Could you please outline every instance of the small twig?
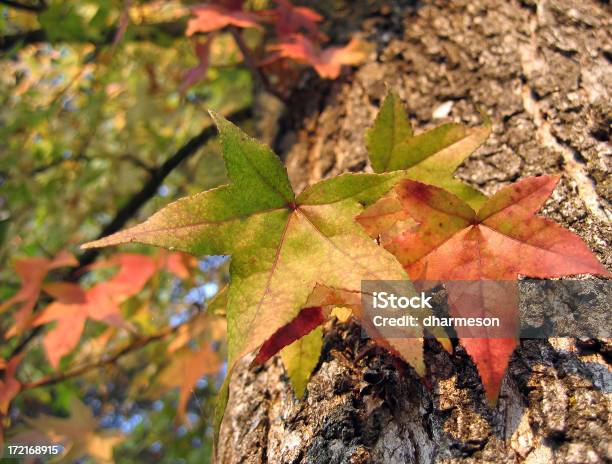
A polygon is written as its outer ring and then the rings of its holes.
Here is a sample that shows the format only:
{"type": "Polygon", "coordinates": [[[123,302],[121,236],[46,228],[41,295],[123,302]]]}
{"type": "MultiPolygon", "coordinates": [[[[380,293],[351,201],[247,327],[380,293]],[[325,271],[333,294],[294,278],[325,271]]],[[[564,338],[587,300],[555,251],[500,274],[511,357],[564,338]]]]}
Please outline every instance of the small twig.
{"type": "Polygon", "coordinates": [[[47,7],[41,4],[37,5],[33,5],[23,4],[14,0],[0,0],[0,4],[3,4],[13,8],[31,12],[36,13],[43,11],[47,7]]]}
{"type": "Polygon", "coordinates": [[[229,30],[244,58],[246,64],[254,77],[264,89],[264,90],[280,99],[281,101],[286,102],[287,98],[285,95],[273,86],[271,84],[267,76],[262,71],[258,65],[255,56],[244,40],[241,33],[237,27],[233,26],[229,26],[229,30]]]}
{"type": "Polygon", "coordinates": [[[151,174],[154,174],[156,169],[155,167],[149,165],[143,161],[138,158],[137,156],[129,154],[125,154],[119,157],[120,160],[128,162],[137,167],[151,174]]]}
{"type": "Polygon", "coordinates": [[[154,334],[133,340],[131,343],[120,349],[110,356],[104,357],[91,364],[86,364],[79,366],[60,374],[45,376],[35,381],[22,384],[21,391],[57,384],[71,378],[77,377],[95,369],[114,363],[123,357],[132,352],[142,348],[153,342],[162,340],[176,332],[181,327],[190,324],[201,313],[196,313],[185,322],[174,326],[168,326],[154,334]]]}
{"type": "Polygon", "coordinates": [[[24,351],[29,344],[38,334],[42,332],[44,325],[39,325],[30,331],[25,338],[22,339],[15,347],[10,354],[7,359],[11,359],[19,354],[24,351]]]}
{"type": "Polygon", "coordinates": [[[131,0],[124,0],[123,8],[118,20],[117,28],[114,35],[112,43],[112,52],[113,54],[125,34],[126,31],[130,22],[130,18],[129,11],[131,7],[131,0]]]}
{"type": "Polygon", "coordinates": [[[67,158],[61,157],[57,158],[45,165],[40,166],[36,167],[30,171],[30,177],[38,175],[43,173],[62,164],[62,163],[70,161],[74,162],[83,161],[92,161],[85,154],[81,153],[76,156],[67,158]]]}

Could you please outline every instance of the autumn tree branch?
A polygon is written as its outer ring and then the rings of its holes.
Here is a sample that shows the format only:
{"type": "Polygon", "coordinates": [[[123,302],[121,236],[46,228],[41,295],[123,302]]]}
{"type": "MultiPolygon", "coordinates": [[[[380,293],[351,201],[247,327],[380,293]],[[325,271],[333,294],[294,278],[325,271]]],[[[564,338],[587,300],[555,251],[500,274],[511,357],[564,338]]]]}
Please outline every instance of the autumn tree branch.
{"type": "Polygon", "coordinates": [[[33,30],[25,31],[19,33],[0,36],[0,51],[7,51],[15,46],[20,43],[27,44],[31,44],[36,43],[45,42],[47,38],[45,31],[42,29],[35,29],[33,30]]]}
{"type": "Polygon", "coordinates": [[[37,5],[25,4],[18,2],[14,0],[0,0],[0,3],[13,8],[36,13],[43,11],[46,7],[42,2],[37,5]]]}
{"type": "Polygon", "coordinates": [[[160,341],[173,334],[178,331],[181,327],[188,325],[196,319],[199,313],[196,313],[183,323],[173,326],[169,325],[155,333],[145,337],[136,338],[127,345],[118,350],[109,356],[105,356],[90,364],[84,364],[59,374],[45,376],[35,381],[22,384],[21,389],[22,391],[56,384],[64,381],[68,379],[80,376],[88,372],[113,363],[132,352],[143,348],[153,342],[160,341]]]}

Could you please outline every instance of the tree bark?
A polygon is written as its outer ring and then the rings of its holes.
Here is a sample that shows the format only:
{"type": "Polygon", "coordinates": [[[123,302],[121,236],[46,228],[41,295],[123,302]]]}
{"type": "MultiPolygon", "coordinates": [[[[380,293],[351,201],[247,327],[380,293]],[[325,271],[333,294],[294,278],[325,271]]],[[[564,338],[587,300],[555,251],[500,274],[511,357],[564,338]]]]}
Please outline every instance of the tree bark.
{"type": "MultiPolygon", "coordinates": [[[[448,0],[430,0],[416,5],[389,2],[375,6],[378,13],[368,18],[371,2],[351,2],[350,21],[361,24],[362,34],[378,47],[365,65],[331,84],[308,77],[282,117],[275,145],[284,155],[293,184],[298,190],[320,179],[344,172],[368,169],[363,133],[371,125],[387,85],[400,92],[417,132],[449,119],[477,125],[481,109],[493,119],[493,135],[459,170],[458,176],[489,194],[523,176],[558,173],[564,177],[542,212],[580,235],[608,268],[612,267],[610,212],[610,144],[612,72],[611,13],[608,2],[556,0],[448,0]],[[451,107],[447,117],[438,120],[441,108],[451,107]]],[[[415,463],[450,462],[531,463],[600,463],[612,461],[611,423],[612,377],[609,364],[612,346],[609,341],[580,342],[573,339],[522,340],[509,365],[497,407],[489,408],[475,367],[460,345],[451,356],[433,342],[426,342],[427,378],[419,379],[410,367],[377,350],[371,350],[355,323],[328,325],[321,360],[301,401],[295,398],[278,357],[258,369],[249,369],[247,358],[234,375],[218,450],[220,463],[415,463]]]]}

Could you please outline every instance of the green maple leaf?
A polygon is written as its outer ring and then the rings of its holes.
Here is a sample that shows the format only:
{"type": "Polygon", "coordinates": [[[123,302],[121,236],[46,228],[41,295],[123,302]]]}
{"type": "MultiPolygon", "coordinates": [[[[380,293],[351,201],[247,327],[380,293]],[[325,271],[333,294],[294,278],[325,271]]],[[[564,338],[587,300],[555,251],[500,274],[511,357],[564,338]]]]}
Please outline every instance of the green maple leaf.
{"type": "MultiPolygon", "coordinates": [[[[383,174],[346,174],[313,185],[296,197],[289,182],[286,170],[275,154],[267,147],[246,135],[225,119],[212,114],[218,127],[230,184],[176,201],[155,214],[142,224],[83,246],[99,247],[130,242],[150,244],[200,255],[231,255],[230,273],[231,281],[227,294],[229,365],[230,371],[239,358],[259,347],[280,328],[292,321],[303,307],[316,284],[359,292],[362,280],[403,280],[408,277],[395,258],[385,250],[377,246],[354,219],[362,210],[387,192],[403,176],[402,172],[383,174]]],[[[316,365],[300,356],[286,356],[287,368],[301,391],[305,368],[311,369],[316,365]],[[296,369],[291,359],[305,367],[296,369]]],[[[310,358],[317,357],[316,343],[307,351],[310,358]]]]}
{"type": "Polygon", "coordinates": [[[399,98],[394,92],[390,91],[386,97],[373,125],[366,135],[366,143],[373,170],[378,173],[405,170],[407,178],[443,188],[467,202],[472,208],[479,208],[487,200],[483,194],[453,177],[453,173],[461,163],[483,143],[489,135],[491,130],[488,125],[475,128],[468,128],[462,125],[452,123],[442,125],[418,135],[414,135],[406,113],[399,98]]]}
{"type": "Polygon", "coordinates": [[[287,346],[281,350],[280,354],[289,376],[296,395],[299,398],[303,396],[305,390],[311,374],[318,362],[323,344],[323,331],[321,325],[306,335],[287,346]]]}

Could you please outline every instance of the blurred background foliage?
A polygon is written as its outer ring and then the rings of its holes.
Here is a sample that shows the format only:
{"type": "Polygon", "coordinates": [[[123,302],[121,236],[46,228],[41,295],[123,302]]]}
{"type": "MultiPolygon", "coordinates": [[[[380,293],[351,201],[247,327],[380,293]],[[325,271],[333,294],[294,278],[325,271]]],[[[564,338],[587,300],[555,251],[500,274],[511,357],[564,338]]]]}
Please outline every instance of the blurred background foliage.
{"type": "MultiPolygon", "coordinates": [[[[181,2],[104,0],[28,2],[22,4],[33,8],[17,8],[4,1],[0,5],[0,37],[24,37],[14,43],[1,42],[0,82],[0,303],[16,293],[22,282],[14,267],[15,259],[44,256],[50,258],[67,249],[79,258],[78,244],[93,238],[142,187],[161,164],[212,122],[206,111],[208,107],[227,115],[252,104],[252,77],[234,43],[224,31],[212,48],[210,65],[206,77],[182,93],[179,88],[187,70],[198,64],[191,42],[183,33],[189,12],[181,2]],[[123,34],[118,32],[123,14],[130,17],[123,34]],[[29,40],[29,31],[37,31],[45,40],[29,40]]],[[[1,422],[7,444],[40,430],[75,449],[74,437],[62,435],[60,429],[33,422],[47,416],[70,419],[82,429],[79,417],[71,419],[76,397],[92,412],[97,422],[96,437],[80,449],[84,455],[66,454],[64,461],[95,462],[208,462],[211,449],[211,419],[216,391],[223,379],[223,365],[201,376],[190,391],[184,418],[176,419],[181,379],[163,377],[180,355],[170,349],[182,332],[178,330],[85,374],[37,388],[25,389],[15,398],[1,422]],[[109,458],[104,431],[120,433],[109,458]]],[[[205,303],[227,279],[224,259],[199,260],[185,280],[161,271],[138,293],[122,303],[123,316],[136,326],[134,333],[108,328],[104,323],[88,320],[77,350],[62,360],[58,373],[47,362],[40,335],[30,340],[27,333],[0,341],[0,358],[7,360],[23,341],[28,342],[17,376],[22,385],[69,371],[70,366],[86,365],[165,327],[178,327],[189,317],[204,313],[205,303]]],[[[216,142],[212,137],[165,178],[155,193],[129,220],[140,221],[171,200],[224,183],[225,172],[216,142]]],[[[208,320],[203,335],[190,332],[182,349],[187,355],[206,342],[223,359],[223,326],[208,320]]],[[[84,288],[109,278],[113,270],[93,271],[80,279],[84,288]]],[[[0,330],[6,334],[12,323],[11,311],[0,314],[0,330]]],[[[64,279],[66,270],[52,271],[47,281],[64,279]]],[[[130,247],[129,251],[154,255],[152,249],[130,247]]],[[[42,295],[37,310],[50,301],[42,295]]],[[[198,370],[187,363],[184,368],[198,370]]]]}
{"type": "MultiPolygon", "coordinates": [[[[229,39],[214,48],[208,79],[197,84],[182,96],[178,89],[185,71],[196,62],[189,40],[182,37],[174,39],[159,31],[151,41],[131,41],[130,26],[118,43],[97,45],[83,41],[83,37],[98,39],[115,24],[123,8],[122,2],[101,1],[53,2],[40,16],[40,24],[48,37],[55,40],[79,38],[77,42],[42,43],[24,46],[8,52],[0,62],[0,131],[2,195],[1,216],[10,226],[4,239],[8,246],[2,248],[2,269],[6,268],[7,254],[54,254],[66,245],[67,238],[76,243],[96,235],[101,225],[110,220],[117,209],[143,182],[150,170],[159,165],[187,140],[210,122],[206,108],[214,108],[225,114],[251,103],[251,80],[249,71],[239,66],[227,66],[241,57],[229,39]],[[218,61],[222,66],[218,69],[213,65],[218,61]]],[[[202,150],[169,176],[157,196],[140,215],[145,217],[173,198],[223,182],[223,166],[214,146],[202,150]]],[[[173,20],[180,5],[172,2],[157,2],[157,8],[151,4],[142,4],[132,16],[145,23],[173,20]]],[[[3,6],[0,33],[5,34],[36,21],[36,15],[3,6]]]]}

